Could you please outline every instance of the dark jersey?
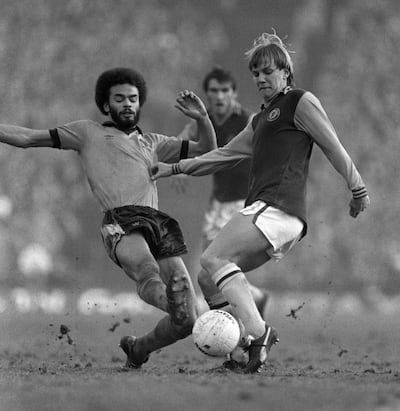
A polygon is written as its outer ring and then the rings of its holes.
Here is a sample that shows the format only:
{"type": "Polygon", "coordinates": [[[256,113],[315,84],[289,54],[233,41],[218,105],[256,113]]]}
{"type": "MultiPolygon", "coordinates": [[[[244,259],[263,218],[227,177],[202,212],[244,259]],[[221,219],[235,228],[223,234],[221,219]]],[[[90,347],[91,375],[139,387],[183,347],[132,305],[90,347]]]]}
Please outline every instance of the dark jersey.
{"type": "MultiPolygon", "coordinates": [[[[248,190],[249,178],[251,163],[251,159],[245,159],[236,165],[228,169],[218,171],[213,174],[213,182],[212,197],[221,202],[235,201],[246,198],[248,190]]],[[[244,129],[248,122],[250,117],[250,113],[242,107],[238,106],[224,123],[220,125],[216,123],[211,114],[210,115],[216,134],[218,147],[222,147],[231,141],[240,131],[244,129]]]]}
{"type": "Polygon", "coordinates": [[[305,91],[298,89],[285,94],[281,93],[274,99],[270,105],[255,116],[252,122],[254,133],[252,144],[253,148],[252,175],[246,205],[252,204],[255,200],[261,200],[290,214],[298,216],[305,221],[306,217],[305,201],[306,191],[306,184],[313,141],[305,132],[297,128],[294,122],[294,116],[299,99],[303,96],[305,91]]]}
{"type": "MultiPolygon", "coordinates": [[[[213,174],[213,183],[211,197],[221,202],[227,202],[240,200],[244,200],[247,196],[251,163],[251,159],[244,159],[242,161],[230,168],[218,171],[213,174]]],[[[236,103],[231,114],[222,124],[218,124],[210,111],[209,115],[216,133],[218,148],[227,144],[241,131],[246,127],[250,119],[251,113],[245,109],[238,103],[236,103]]],[[[197,126],[196,122],[190,122],[178,137],[185,139],[194,140],[197,133],[197,126]]]]}
{"type": "Polygon", "coordinates": [[[180,161],[179,166],[183,173],[198,176],[209,174],[230,166],[245,158],[253,158],[250,187],[246,203],[250,204],[256,200],[261,200],[299,218],[306,222],[306,184],[310,156],[313,143],[317,144],[337,171],[343,176],[350,190],[366,186],[350,157],[338,138],[330,121],[318,99],[311,93],[303,90],[286,88],[272,101],[270,105],[255,116],[249,125],[225,146],[211,151],[193,159],[180,161]]]}

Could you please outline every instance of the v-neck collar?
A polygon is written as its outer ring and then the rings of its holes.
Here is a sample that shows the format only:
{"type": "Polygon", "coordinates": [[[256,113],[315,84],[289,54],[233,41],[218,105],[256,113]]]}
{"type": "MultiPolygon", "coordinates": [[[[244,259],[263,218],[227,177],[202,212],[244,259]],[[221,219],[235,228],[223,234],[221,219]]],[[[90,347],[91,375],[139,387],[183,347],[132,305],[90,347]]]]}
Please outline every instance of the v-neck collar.
{"type": "Polygon", "coordinates": [[[282,95],[286,95],[288,92],[292,90],[292,88],[291,86],[287,86],[279,92],[270,102],[267,106],[264,102],[261,106],[261,110],[268,109],[275,101],[278,97],[282,95]]]}

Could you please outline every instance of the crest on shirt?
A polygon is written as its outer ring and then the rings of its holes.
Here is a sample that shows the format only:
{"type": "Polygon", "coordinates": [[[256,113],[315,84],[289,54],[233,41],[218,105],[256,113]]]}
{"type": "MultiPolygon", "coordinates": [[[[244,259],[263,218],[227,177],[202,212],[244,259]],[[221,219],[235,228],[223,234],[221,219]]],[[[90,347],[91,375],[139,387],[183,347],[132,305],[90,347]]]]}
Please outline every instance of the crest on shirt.
{"type": "Polygon", "coordinates": [[[267,121],[271,122],[279,118],[280,114],[280,110],[279,108],[275,108],[269,112],[267,117],[267,121]]]}

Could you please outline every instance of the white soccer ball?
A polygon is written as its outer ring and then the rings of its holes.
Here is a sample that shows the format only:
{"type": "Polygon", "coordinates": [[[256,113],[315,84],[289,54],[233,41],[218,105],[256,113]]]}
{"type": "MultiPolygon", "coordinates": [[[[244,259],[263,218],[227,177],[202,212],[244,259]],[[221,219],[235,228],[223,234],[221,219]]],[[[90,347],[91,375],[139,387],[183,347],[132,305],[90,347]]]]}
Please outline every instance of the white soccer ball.
{"type": "Polygon", "coordinates": [[[240,327],[237,321],[232,315],[225,311],[221,310],[211,310],[202,314],[195,322],[192,332],[194,343],[201,352],[207,355],[215,357],[221,357],[231,353],[238,343],[240,338],[240,327]]]}

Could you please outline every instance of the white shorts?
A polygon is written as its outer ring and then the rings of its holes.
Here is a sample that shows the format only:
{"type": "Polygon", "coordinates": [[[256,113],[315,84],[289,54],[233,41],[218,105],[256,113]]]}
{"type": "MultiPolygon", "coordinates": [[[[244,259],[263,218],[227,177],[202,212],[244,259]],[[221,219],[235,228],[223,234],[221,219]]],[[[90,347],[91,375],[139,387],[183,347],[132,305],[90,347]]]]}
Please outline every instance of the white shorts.
{"type": "Polygon", "coordinates": [[[266,249],[266,253],[273,259],[278,261],[284,257],[297,243],[301,239],[304,226],[304,222],[296,216],[290,215],[274,207],[267,205],[264,201],[257,200],[257,201],[239,211],[243,215],[255,215],[253,222],[256,226],[273,246],[266,249]]]}
{"type": "Polygon", "coordinates": [[[228,202],[220,202],[214,199],[211,203],[206,213],[205,212],[203,227],[202,229],[204,238],[209,242],[213,241],[217,235],[232,217],[244,207],[245,200],[239,200],[228,202]]]}

